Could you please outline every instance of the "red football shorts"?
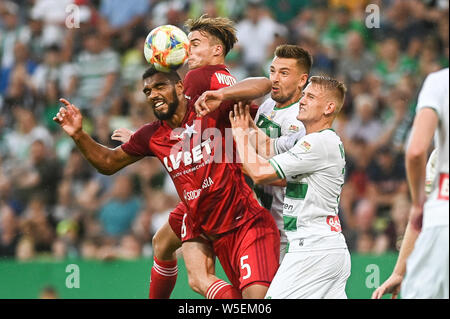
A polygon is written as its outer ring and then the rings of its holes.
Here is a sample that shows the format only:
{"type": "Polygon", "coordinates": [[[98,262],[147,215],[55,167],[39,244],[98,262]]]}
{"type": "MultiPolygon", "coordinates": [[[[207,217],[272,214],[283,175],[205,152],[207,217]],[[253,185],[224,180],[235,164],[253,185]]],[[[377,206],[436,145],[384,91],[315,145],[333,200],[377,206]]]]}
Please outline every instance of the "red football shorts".
{"type": "Polygon", "coordinates": [[[199,237],[202,233],[194,232],[193,227],[189,216],[188,215],[188,211],[186,205],[182,202],[180,202],[173,211],[169,214],[169,218],[168,220],[169,224],[176,235],[180,240],[185,241],[194,238],[199,237]]]}
{"type": "Polygon", "coordinates": [[[214,251],[218,258],[228,278],[233,286],[241,290],[252,284],[260,284],[269,286],[279,266],[280,244],[280,236],[279,231],[271,214],[265,209],[261,208],[256,217],[250,220],[233,231],[227,233],[213,242],[214,251]]]}

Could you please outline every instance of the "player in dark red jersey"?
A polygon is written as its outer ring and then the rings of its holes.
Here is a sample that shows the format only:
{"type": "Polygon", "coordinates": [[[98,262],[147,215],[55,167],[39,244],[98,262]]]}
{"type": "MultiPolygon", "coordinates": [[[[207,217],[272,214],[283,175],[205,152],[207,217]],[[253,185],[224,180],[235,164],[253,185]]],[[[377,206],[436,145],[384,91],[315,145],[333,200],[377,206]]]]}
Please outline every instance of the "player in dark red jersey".
{"type": "MultiPolygon", "coordinates": [[[[193,99],[207,90],[214,90],[234,84],[236,80],[229,73],[224,64],[225,56],[233,46],[236,41],[235,30],[232,21],[226,18],[214,18],[200,17],[199,19],[189,20],[186,25],[191,32],[189,33],[190,49],[188,63],[190,71],[184,82],[185,86],[185,94],[188,99],[193,99]]],[[[175,252],[181,245],[181,233],[183,217],[188,210],[182,202],[170,215],[169,221],[158,230],[153,239],[154,262],[151,272],[151,282],[149,294],[149,298],[169,298],[176,282],[177,274],[177,262],[175,252]]],[[[194,269],[189,272],[190,285],[197,291],[203,291],[200,287],[206,280],[204,272],[194,269]]],[[[114,132],[112,138],[126,143],[132,133],[120,128],[114,132]]],[[[208,274],[214,274],[214,260],[211,254],[207,261],[208,274]]],[[[194,193],[187,193],[188,198],[194,193]]],[[[219,293],[219,296],[225,297],[227,296],[219,293]]],[[[223,285],[223,282],[217,283],[223,285]]]]}

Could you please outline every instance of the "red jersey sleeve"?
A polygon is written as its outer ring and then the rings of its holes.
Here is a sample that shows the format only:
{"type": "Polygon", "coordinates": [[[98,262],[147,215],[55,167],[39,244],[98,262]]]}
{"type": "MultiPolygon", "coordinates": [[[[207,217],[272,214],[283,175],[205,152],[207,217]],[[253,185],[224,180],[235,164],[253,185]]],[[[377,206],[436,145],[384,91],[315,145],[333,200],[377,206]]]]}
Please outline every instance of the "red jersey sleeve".
{"type": "Polygon", "coordinates": [[[150,140],[155,132],[160,126],[159,120],[154,122],[143,126],[133,134],[128,142],[121,145],[122,149],[129,155],[138,157],[143,156],[155,156],[150,147],[150,140]]]}

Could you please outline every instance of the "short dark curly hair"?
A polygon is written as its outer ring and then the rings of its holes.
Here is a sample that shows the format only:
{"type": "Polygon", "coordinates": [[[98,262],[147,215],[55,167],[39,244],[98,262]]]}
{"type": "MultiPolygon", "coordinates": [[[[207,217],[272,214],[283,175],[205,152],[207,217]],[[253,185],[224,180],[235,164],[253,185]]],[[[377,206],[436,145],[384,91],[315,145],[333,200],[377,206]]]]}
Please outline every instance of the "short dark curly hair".
{"type": "Polygon", "coordinates": [[[181,81],[180,75],[178,74],[176,70],[171,70],[168,72],[163,72],[156,69],[154,65],[151,65],[143,74],[142,79],[144,80],[149,77],[150,77],[158,73],[161,73],[167,76],[167,77],[172,83],[176,83],[180,81],[181,81]]]}

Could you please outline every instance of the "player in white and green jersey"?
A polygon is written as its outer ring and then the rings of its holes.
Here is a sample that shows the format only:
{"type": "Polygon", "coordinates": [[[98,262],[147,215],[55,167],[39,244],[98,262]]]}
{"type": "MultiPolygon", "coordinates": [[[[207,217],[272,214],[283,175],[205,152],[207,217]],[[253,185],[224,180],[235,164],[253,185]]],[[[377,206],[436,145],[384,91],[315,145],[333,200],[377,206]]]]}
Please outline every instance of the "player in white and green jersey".
{"type": "MultiPolygon", "coordinates": [[[[255,117],[256,126],[264,132],[269,137],[273,139],[273,153],[277,155],[279,151],[277,145],[282,148],[286,143],[282,137],[294,134],[296,139],[298,139],[305,135],[305,129],[303,124],[296,119],[299,108],[298,101],[281,108],[277,107],[278,103],[271,98],[269,98],[260,106],[255,117]]],[[[284,228],[283,219],[283,204],[286,189],[284,186],[268,185],[255,185],[254,190],[261,205],[270,211],[280,231],[280,238],[281,242],[280,249],[280,261],[282,260],[286,251],[287,239],[284,228]]]]}
{"type": "Polygon", "coordinates": [[[394,299],[401,292],[402,298],[409,299],[426,299],[449,298],[449,67],[429,74],[425,80],[419,93],[415,118],[405,157],[406,170],[412,203],[409,220],[397,261],[392,274],[373,294],[372,298],[380,298],[386,293],[392,293],[394,299]],[[434,136],[436,149],[436,161],[434,169],[434,178],[429,188],[430,192],[428,196],[426,187],[427,173],[433,173],[431,170],[426,170],[427,155],[434,136]]]}
{"type": "MultiPolygon", "coordinates": [[[[305,129],[303,123],[296,118],[299,110],[298,102],[301,96],[303,88],[307,81],[309,72],[312,64],[312,59],[309,53],[297,45],[281,45],[276,48],[274,58],[270,66],[270,79],[272,84],[271,95],[258,109],[253,126],[254,132],[250,134],[253,145],[258,145],[258,153],[267,158],[284,151],[287,145],[292,146],[293,139],[287,137],[294,134],[295,141],[305,135],[305,129]],[[269,145],[267,151],[263,148],[269,145]]],[[[287,240],[284,229],[282,216],[285,187],[274,185],[255,185],[254,190],[261,205],[271,212],[280,231],[281,244],[280,249],[280,262],[283,258],[286,250],[287,240]]]]}
{"type": "Polygon", "coordinates": [[[350,255],[341,228],[338,215],[339,198],[344,181],[345,167],[345,155],[341,140],[331,128],[333,121],[342,107],[346,89],[342,83],[330,78],[313,76],[303,92],[299,105],[299,113],[297,117],[305,126],[306,134],[289,151],[275,156],[269,160],[256,156],[256,150],[245,140],[248,113],[236,107],[230,119],[239,154],[249,154],[243,160],[244,168],[255,183],[269,184],[282,179],[287,182],[283,211],[284,226],[288,239],[288,250],[267,293],[266,298],[346,298],[345,288],[350,272],[350,255]]]}

